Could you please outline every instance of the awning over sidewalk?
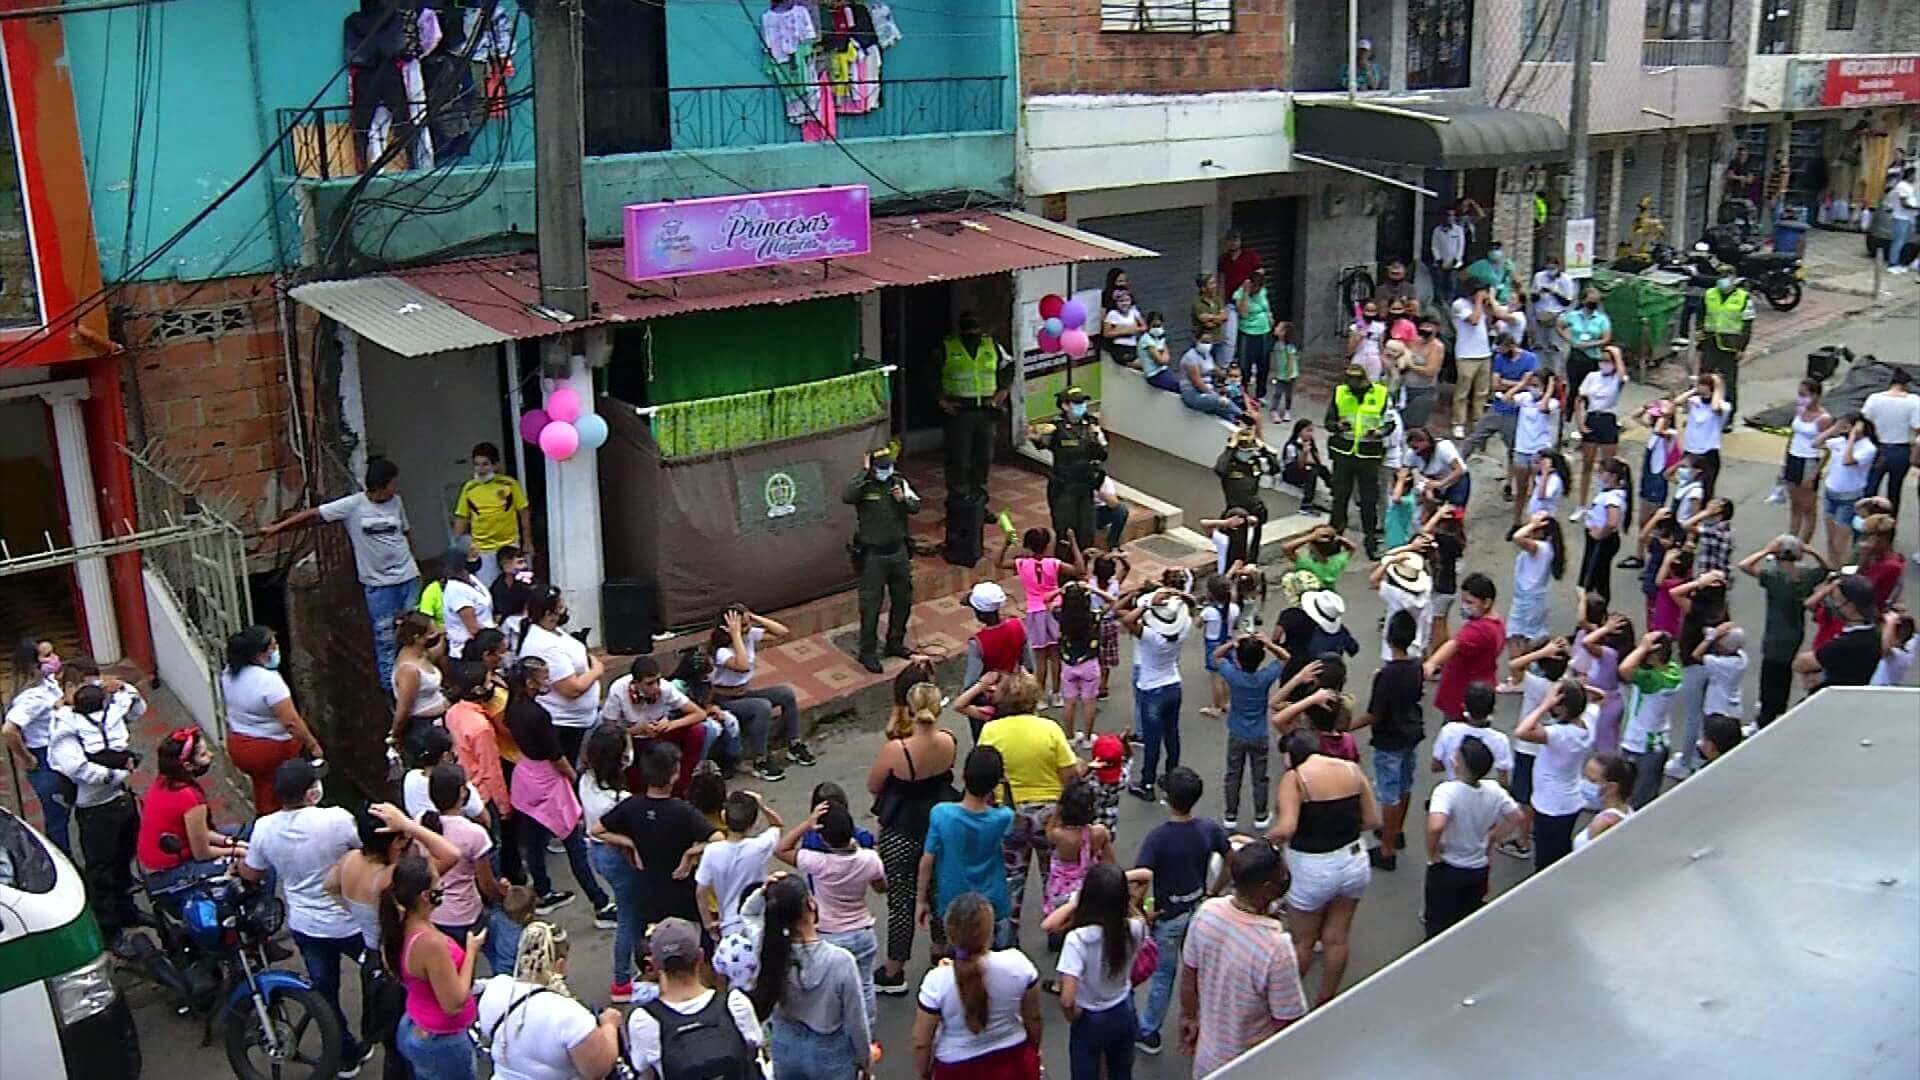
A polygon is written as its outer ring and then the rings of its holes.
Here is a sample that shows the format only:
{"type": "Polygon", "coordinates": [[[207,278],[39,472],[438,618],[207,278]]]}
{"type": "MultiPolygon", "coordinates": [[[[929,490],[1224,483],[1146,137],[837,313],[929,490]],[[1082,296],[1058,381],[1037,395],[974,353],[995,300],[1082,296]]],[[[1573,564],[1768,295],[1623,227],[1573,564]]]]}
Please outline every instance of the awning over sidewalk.
{"type": "Polygon", "coordinates": [[[1357,107],[1344,98],[1320,100],[1295,99],[1295,151],[1338,161],[1455,170],[1546,163],[1567,157],[1567,135],[1559,122],[1542,114],[1455,103],[1362,100],[1357,107]],[[1386,109],[1368,108],[1369,103],[1383,105],[1386,109]]]}
{"type": "Polygon", "coordinates": [[[1157,256],[1155,252],[1016,211],[980,211],[874,218],[870,252],[857,257],[635,283],[624,279],[622,251],[614,246],[590,252],[590,280],[595,314],[567,324],[542,313],[536,259],[532,254],[463,260],[362,278],[312,283],[291,290],[295,299],[398,355],[413,356],[551,335],[577,329],[698,312],[861,294],[892,286],[918,285],[1056,265],[1157,256]]]}

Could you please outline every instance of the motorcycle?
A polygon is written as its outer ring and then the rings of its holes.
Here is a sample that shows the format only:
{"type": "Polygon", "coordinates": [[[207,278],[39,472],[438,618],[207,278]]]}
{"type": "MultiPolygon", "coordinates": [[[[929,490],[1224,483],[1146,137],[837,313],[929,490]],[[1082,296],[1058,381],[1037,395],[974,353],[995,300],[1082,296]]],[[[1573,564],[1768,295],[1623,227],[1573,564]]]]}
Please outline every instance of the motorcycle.
{"type": "MultiPolygon", "coordinates": [[[[199,1014],[205,1021],[203,1045],[210,1045],[215,1027],[221,1028],[228,1063],[239,1080],[324,1080],[338,1075],[344,1051],[344,1025],[332,1006],[300,974],[271,967],[270,940],[286,923],[286,903],[271,891],[223,872],[163,886],[147,885],[157,946],[144,935],[136,935],[135,952],[150,979],[173,993],[177,1015],[199,1014]]],[[[159,846],[172,855],[186,850],[181,837],[163,836],[159,846]]]]}
{"type": "Polygon", "coordinates": [[[1802,301],[1805,270],[1799,254],[1765,251],[1752,237],[1742,223],[1710,226],[1705,232],[1703,241],[1695,245],[1695,254],[1708,254],[1714,259],[1731,266],[1777,311],[1791,311],[1802,301]]]}

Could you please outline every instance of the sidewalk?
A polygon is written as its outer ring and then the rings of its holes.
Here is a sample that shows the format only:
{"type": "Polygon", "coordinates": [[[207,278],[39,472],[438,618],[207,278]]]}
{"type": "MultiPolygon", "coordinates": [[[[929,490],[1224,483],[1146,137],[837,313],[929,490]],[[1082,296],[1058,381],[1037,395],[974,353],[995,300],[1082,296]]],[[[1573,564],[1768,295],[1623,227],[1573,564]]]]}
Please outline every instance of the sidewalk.
{"type": "Polygon", "coordinates": [[[1882,266],[1878,298],[1874,292],[1874,260],[1867,256],[1864,233],[1814,227],[1806,233],[1806,249],[1803,255],[1809,297],[1817,290],[1861,298],[1880,305],[1901,305],[1920,298],[1920,274],[1887,274],[1882,266]]]}

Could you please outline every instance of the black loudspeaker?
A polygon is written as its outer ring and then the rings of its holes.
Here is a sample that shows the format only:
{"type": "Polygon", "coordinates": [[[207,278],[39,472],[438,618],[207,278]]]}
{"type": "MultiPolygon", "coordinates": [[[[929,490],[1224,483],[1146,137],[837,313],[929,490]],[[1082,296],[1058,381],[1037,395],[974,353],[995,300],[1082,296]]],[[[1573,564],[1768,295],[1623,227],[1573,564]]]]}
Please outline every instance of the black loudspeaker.
{"type": "Polygon", "coordinates": [[[607,652],[623,655],[648,654],[653,653],[653,635],[658,627],[658,587],[655,581],[638,579],[618,579],[605,582],[602,592],[602,612],[605,625],[602,639],[607,652]]]}
{"type": "Polygon", "coordinates": [[[978,563],[983,554],[983,537],[987,513],[986,500],[960,495],[950,495],[946,504],[946,530],[944,557],[951,564],[971,567],[978,563]]]}

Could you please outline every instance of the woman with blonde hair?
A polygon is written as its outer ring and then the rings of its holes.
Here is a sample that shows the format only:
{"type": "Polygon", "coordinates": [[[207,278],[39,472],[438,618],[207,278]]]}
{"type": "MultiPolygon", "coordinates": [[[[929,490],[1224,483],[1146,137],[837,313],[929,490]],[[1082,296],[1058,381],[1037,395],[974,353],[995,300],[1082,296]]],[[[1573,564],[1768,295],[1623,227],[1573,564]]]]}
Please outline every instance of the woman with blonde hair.
{"type": "Polygon", "coordinates": [[[546,922],[535,921],[524,927],[512,974],[498,974],[481,985],[475,1024],[497,1080],[531,1080],[570,1076],[593,1078],[608,1075],[618,1057],[620,1013],[610,1007],[596,1016],[574,998],[564,979],[570,946],[565,930],[546,922]]]}
{"type": "Polygon", "coordinates": [[[957,756],[957,739],[951,731],[936,726],[945,701],[941,690],[932,680],[932,664],[920,661],[905,668],[895,680],[895,707],[886,732],[888,737],[869,772],[867,787],[875,797],[873,812],[882,826],[877,844],[887,876],[888,926],[886,958],[873,977],[876,993],[899,995],[909,991],[903,969],[912,952],[918,870],[933,805],[959,798],[953,783],[953,769],[957,756]]]}

